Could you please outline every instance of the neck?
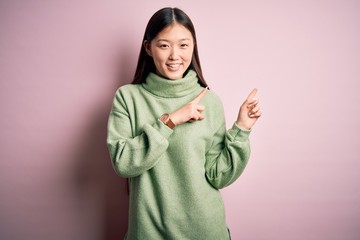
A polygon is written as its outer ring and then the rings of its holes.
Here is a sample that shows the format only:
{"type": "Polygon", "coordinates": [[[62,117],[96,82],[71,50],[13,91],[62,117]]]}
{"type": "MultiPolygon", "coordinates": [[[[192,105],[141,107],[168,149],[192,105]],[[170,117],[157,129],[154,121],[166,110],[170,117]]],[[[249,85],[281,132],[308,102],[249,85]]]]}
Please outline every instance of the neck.
{"type": "Polygon", "coordinates": [[[185,96],[191,93],[196,90],[199,85],[197,76],[195,71],[189,70],[183,78],[175,80],[170,80],[151,72],[147,77],[145,83],[142,84],[145,89],[155,95],[162,97],[180,97],[185,96]]]}

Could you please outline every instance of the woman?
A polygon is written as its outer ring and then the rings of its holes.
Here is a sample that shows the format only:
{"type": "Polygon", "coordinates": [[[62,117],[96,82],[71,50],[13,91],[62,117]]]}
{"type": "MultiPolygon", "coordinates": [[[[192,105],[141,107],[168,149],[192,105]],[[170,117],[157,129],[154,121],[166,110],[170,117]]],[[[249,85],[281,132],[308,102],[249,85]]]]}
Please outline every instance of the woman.
{"type": "Polygon", "coordinates": [[[149,21],[144,36],[133,83],[120,87],[116,93],[109,119],[107,143],[115,171],[120,175],[129,179],[130,198],[128,231],[125,239],[144,239],[148,240],[171,239],[215,240],[230,239],[225,219],[225,213],[222,199],[218,189],[225,187],[234,182],[241,174],[249,158],[250,150],[248,138],[252,126],[261,115],[255,89],[241,106],[237,119],[231,129],[226,130],[223,108],[219,97],[208,89],[201,70],[194,27],[188,16],[178,8],[163,8],[154,14],[149,21]]]}

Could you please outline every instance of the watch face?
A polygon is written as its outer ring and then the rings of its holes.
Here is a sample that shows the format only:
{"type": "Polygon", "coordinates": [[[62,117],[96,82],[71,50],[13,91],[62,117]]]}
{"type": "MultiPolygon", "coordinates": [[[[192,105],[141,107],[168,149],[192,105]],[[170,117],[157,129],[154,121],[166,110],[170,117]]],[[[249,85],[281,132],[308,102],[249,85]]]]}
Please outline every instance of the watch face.
{"type": "Polygon", "coordinates": [[[169,118],[169,114],[165,113],[166,114],[163,114],[160,118],[161,121],[165,123],[168,119],[169,118]]]}

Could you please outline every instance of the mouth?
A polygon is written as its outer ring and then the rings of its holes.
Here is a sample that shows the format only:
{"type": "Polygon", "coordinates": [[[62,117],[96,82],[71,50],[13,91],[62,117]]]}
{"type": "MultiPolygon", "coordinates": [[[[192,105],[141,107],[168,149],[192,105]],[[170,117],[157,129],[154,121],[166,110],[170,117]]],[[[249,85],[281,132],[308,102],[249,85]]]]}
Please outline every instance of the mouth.
{"type": "Polygon", "coordinates": [[[181,63],[172,63],[170,64],[166,64],[167,67],[172,70],[178,70],[181,65],[181,63]]]}

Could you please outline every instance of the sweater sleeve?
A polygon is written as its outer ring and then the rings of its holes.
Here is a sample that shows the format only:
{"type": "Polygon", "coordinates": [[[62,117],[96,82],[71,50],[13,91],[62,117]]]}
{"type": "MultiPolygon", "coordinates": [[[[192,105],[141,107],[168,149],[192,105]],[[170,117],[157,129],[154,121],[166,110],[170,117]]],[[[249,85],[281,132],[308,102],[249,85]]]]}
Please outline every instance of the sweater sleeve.
{"type": "Polygon", "coordinates": [[[116,94],[113,104],[113,107],[108,120],[108,124],[107,143],[113,167],[117,174],[123,177],[134,177],[140,175],[155,166],[168,147],[169,144],[167,138],[172,134],[173,130],[169,128],[158,119],[154,119],[154,123],[145,123],[142,128],[142,131],[135,136],[132,130],[132,122],[135,119],[131,119],[125,103],[120,93],[116,94]]]}
{"type": "Polygon", "coordinates": [[[205,163],[206,176],[209,182],[217,189],[223,188],[234,182],[242,173],[248,161],[250,154],[250,146],[248,137],[251,132],[242,130],[234,123],[231,129],[226,131],[225,122],[215,133],[211,147],[206,156],[206,165],[205,163]]]}

